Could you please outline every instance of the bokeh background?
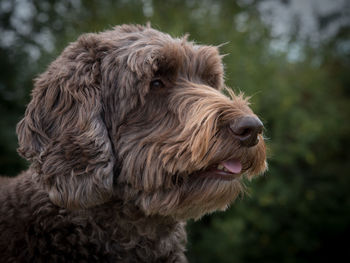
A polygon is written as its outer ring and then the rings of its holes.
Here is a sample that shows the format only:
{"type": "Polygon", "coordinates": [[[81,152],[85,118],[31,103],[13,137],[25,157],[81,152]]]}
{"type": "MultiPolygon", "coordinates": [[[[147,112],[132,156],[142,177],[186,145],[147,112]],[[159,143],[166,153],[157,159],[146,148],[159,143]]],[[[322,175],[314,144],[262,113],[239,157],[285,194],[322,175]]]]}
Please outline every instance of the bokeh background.
{"type": "Polygon", "coordinates": [[[265,175],[247,183],[249,187],[248,193],[225,212],[203,217],[200,221],[188,223],[188,257],[193,263],[218,262],[346,262],[350,255],[350,119],[350,0],[250,0],[231,1],[197,0],[113,0],[52,0],[48,1],[20,0],[0,0],[0,174],[14,176],[29,165],[16,154],[17,140],[14,127],[24,113],[25,106],[29,101],[33,78],[47,67],[69,42],[74,41],[82,32],[95,32],[108,29],[117,24],[151,22],[154,27],[178,37],[190,32],[190,40],[215,45],[227,43],[221,47],[221,52],[228,55],[224,58],[227,85],[251,97],[252,107],[264,122],[269,152],[269,170],[265,175]]]}

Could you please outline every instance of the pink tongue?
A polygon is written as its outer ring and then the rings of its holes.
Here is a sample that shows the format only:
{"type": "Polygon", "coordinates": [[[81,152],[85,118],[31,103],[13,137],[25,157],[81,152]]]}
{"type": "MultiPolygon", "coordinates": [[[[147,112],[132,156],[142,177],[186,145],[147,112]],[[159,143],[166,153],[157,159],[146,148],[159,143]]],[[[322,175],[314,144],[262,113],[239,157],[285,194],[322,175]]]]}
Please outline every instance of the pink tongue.
{"type": "Polygon", "coordinates": [[[232,173],[236,174],[240,173],[242,169],[242,165],[240,161],[236,159],[230,159],[232,160],[228,160],[222,163],[223,166],[232,173]]]}

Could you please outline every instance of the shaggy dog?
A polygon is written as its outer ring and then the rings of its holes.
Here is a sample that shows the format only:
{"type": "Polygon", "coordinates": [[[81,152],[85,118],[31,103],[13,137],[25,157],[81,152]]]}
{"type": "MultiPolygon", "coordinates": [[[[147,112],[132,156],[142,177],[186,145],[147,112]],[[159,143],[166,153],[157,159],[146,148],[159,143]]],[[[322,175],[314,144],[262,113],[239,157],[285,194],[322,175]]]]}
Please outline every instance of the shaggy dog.
{"type": "Polygon", "coordinates": [[[32,163],[29,169],[13,179],[5,178],[0,180],[0,246],[1,262],[187,262],[184,255],[186,238],[185,221],[190,218],[197,218],[216,210],[224,210],[243,190],[241,179],[243,175],[250,177],[263,172],[266,168],[265,146],[262,135],[263,125],[249,107],[247,100],[230,92],[230,98],[220,92],[224,89],[222,60],[216,47],[200,45],[187,41],[186,37],[175,39],[150,27],[124,25],[98,34],[86,34],[68,46],[58,58],[36,79],[32,97],[24,116],[17,126],[19,141],[19,153],[32,163]]]}

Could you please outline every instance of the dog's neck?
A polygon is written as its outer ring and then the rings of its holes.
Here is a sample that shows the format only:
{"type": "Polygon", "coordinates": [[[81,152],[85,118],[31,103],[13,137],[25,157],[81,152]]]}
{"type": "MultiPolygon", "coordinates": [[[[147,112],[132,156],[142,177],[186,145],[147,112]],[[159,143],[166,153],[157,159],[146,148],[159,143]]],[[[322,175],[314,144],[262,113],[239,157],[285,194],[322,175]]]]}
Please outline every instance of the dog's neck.
{"type": "Polygon", "coordinates": [[[111,246],[115,251],[121,248],[123,253],[127,250],[129,254],[135,254],[135,258],[139,257],[143,260],[148,259],[148,262],[157,261],[153,256],[157,255],[157,260],[160,258],[172,258],[177,262],[186,262],[184,255],[186,239],[185,223],[177,221],[170,217],[156,215],[148,216],[132,202],[126,202],[116,197],[106,203],[83,212],[87,216],[92,219],[94,223],[100,226],[103,233],[108,233],[107,243],[111,240],[116,241],[111,246]],[[118,246],[114,247],[115,243],[118,246]]]}
{"type": "Polygon", "coordinates": [[[120,224],[124,222],[128,225],[124,227],[130,232],[130,228],[137,227],[137,231],[143,233],[145,237],[152,239],[157,238],[171,234],[174,230],[179,224],[184,225],[182,222],[179,222],[169,216],[153,215],[147,215],[131,201],[126,201],[121,199],[117,197],[113,197],[111,200],[106,203],[91,209],[91,211],[94,215],[95,221],[103,220],[103,222],[106,222],[106,217],[108,217],[107,219],[111,225],[116,224],[123,229],[120,224]]]}

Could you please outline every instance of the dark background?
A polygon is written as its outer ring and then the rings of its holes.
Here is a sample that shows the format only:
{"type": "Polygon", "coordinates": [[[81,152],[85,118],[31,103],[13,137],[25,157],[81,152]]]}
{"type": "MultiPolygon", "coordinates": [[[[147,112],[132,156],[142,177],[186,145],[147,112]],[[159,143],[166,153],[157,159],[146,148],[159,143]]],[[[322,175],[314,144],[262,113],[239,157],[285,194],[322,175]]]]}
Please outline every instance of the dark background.
{"type": "Polygon", "coordinates": [[[188,224],[189,241],[187,254],[191,262],[336,262],[349,260],[350,210],[350,162],[349,158],[350,136],[350,122],[349,117],[350,99],[350,1],[343,0],[261,0],[220,1],[208,0],[173,0],[169,1],[153,0],[87,0],[62,1],[0,0],[0,174],[13,176],[28,165],[16,154],[17,140],[14,127],[24,113],[25,106],[29,101],[33,78],[47,67],[69,42],[74,41],[82,32],[96,32],[108,29],[117,24],[151,22],[154,27],[178,37],[190,32],[190,39],[197,42],[215,45],[226,43],[220,50],[225,55],[226,84],[238,92],[242,91],[251,98],[252,107],[264,122],[269,152],[269,170],[265,175],[247,183],[249,187],[248,193],[224,213],[217,213],[188,224]]]}

